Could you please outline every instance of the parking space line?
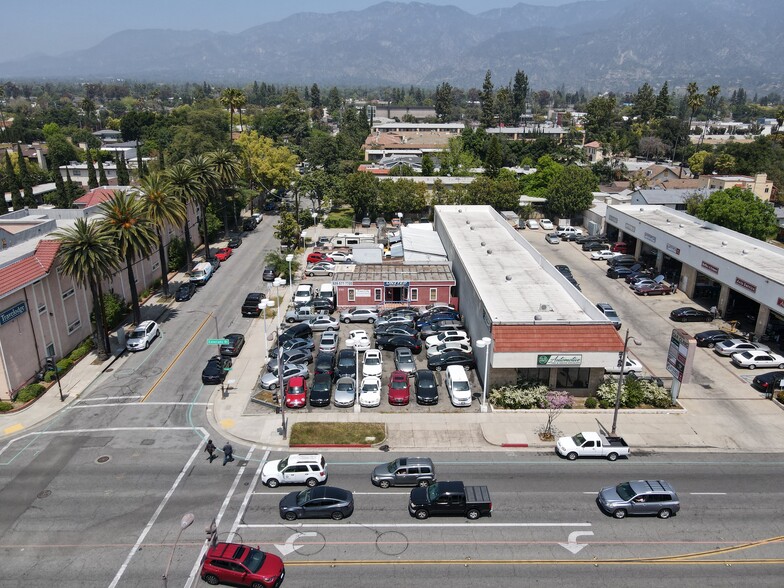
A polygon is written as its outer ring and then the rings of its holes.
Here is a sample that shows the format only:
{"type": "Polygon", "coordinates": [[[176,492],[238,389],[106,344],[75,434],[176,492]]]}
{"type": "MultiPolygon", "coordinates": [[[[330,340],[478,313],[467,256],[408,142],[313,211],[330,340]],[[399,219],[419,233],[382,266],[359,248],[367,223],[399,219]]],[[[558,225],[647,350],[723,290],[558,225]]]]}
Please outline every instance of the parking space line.
{"type": "Polygon", "coordinates": [[[366,522],[360,523],[348,522],[343,524],[339,523],[283,523],[261,524],[241,524],[242,528],[283,528],[287,529],[300,528],[374,528],[378,527],[391,528],[472,528],[477,527],[500,528],[517,528],[530,527],[534,528],[563,527],[592,527],[591,523],[584,522],[574,523],[479,523],[475,522],[457,523],[422,523],[418,522],[404,523],[382,523],[366,522]]]}

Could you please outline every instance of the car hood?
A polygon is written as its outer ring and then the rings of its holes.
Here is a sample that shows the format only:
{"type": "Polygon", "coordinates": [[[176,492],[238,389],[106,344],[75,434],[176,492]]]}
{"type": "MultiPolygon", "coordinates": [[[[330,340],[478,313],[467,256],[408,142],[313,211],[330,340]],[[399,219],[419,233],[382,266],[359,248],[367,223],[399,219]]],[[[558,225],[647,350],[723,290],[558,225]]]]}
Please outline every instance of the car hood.
{"type": "Polygon", "coordinates": [[[267,462],[264,466],[262,470],[262,476],[266,478],[276,473],[279,461],[275,460],[273,461],[267,462]]]}
{"type": "Polygon", "coordinates": [[[611,486],[612,487],[606,487],[601,490],[599,494],[600,499],[605,503],[609,503],[624,502],[617,492],[615,487],[611,486]]]}
{"type": "Polygon", "coordinates": [[[297,496],[299,493],[299,491],[295,491],[290,493],[289,493],[282,498],[279,504],[280,508],[285,509],[297,508],[297,496]]]}
{"type": "Polygon", "coordinates": [[[375,467],[372,476],[375,478],[381,478],[391,476],[390,472],[388,471],[387,464],[383,464],[375,467]]]}
{"type": "Polygon", "coordinates": [[[411,490],[410,501],[416,504],[424,504],[428,503],[427,496],[428,489],[425,487],[418,487],[411,490]]]}

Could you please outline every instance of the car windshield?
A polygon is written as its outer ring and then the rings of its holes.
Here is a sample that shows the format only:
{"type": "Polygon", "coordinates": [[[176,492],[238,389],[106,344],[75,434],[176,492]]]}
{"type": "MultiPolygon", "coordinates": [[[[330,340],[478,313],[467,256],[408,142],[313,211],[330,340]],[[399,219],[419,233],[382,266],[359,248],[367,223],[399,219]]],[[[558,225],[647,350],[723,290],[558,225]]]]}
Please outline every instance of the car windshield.
{"type": "Polygon", "coordinates": [[[617,314],[614,310],[605,310],[604,313],[608,318],[617,318],[618,315],[617,314]]]}
{"type": "Polygon", "coordinates": [[[368,382],[364,384],[363,383],[362,390],[364,392],[373,392],[377,391],[377,386],[374,384],[376,383],[368,382]]]}
{"type": "Polygon", "coordinates": [[[339,362],[339,366],[343,367],[347,367],[355,365],[354,364],[354,357],[352,356],[344,356],[340,358],[339,362]]]}
{"type": "Polygon", "coordinates": [[[573,443],[577,446],[581,446],[585,441],[585,439],[581,432],[572,437],[573,443]]]}
{"type": "Polygon", "coordinates": [[[247,556],[242,563],[246,567],[253,573],[256,573],[262,566],[265,560],[266,554],[260,550],[249,548],[247,556]]]}
{"type": "Polygon", "coordinates": [[[367,356],[365,360],[365,364],[371,366],[380,364],[380,358],[372,355],[371,356],[367,356]]]}
{"type": "Polygon", "coordinates": [[[303,394],[304,392],[303,388],[298,386],[296,387],[289,387],[287,391],[287,394],[292,395],[296,395],[303,394]]]}
{"type": "Polygon", "coordinates": [[[631,500],[635,495],[635,494],[629,482],[625,483],[622,483],[616,486],[616,491],[622,500],[627,501],[631,500]]]}
{"type": "Polygon", "coordinates": [[[288,463],[288,458],[287,458],[280,460],[280,461],[278,465],[278,471],[282,471],[287,467],[288,463]]]}
{"type": "Polygon", "coordinates": [[[353,390],[353,386],[351,382],[344,382],[337,385],[337,389],[340,391],[351,391],[353,390]]]}
{"type": "Polygon", "coordinates": [[[397,470],[398,464],[397,459],[386,464],[387,468],[388,473],[393,473],[397,470]]]}
{"type": "Polygon", "coordinates": [[[400,380],[392,380],[390,384],[391,389],[399,390],[403,390],[406,389],[406,384],[404,381],[400,380]]]}
{"type": "Polygon", "coordinates": [[[132,333],[130,338],[134,339],[143,338],[145,335],[145,330],[143,329],[137,329],[132,332],[132,333]]]}
{"type": "Polygon", "coordinates": [[[296,498],[296,502],[297,506],[302,506],[307,503],[310,499],[311,494],[311,490],[307,489],[302,491],[297,494],[296,498]]]}
{"type": "Polygon", "coordinates": [[[434,502],[438,498],[439,494],[438,486],[439,485],[435,484],[434,485],[430,485],[427,490],[428,497],[429,501],[434,502]]]}

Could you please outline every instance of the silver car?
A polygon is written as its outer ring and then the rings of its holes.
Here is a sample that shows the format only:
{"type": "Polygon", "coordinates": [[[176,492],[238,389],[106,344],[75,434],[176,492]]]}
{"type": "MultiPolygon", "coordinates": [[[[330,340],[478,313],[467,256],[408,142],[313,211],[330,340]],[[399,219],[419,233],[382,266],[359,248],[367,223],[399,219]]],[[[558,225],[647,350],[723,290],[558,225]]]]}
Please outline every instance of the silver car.
{"type": "Polygon", "coordinates": [[[327,331],[322,334],[319,344],[319,352],[325,352],[336,353],[338,349],[339,343],[339,333],[336,331],[327,331]]]}
{"type": "Polygon", "coordinates": [[[335,392],[333,402],[336,407],[350,407],[354,405],[355,401],[356,392],[354,379],[350,377],[341,377],[336,381],[335,392]]]}
{"type": "Polygon", "coordinates": [[[304,322],[311,327],[312,332],[325,331],[337,331],[340,326],[339,320],[337,318],[327,315],[318,315],[304,322]]]}
{"type": "Polygon", "coordinates": [[[411,350],[407,348],[399,347],[394,350],[394,358],[396,369],[404,372],[411,376],[417,370],[415,360],[411,350]]]}
{"type": "Polygon", "coordinates": [[[306,276],[332,276],[335,271],[335,264],[330,262],[319,262],[308,268],[304,272],[306,276]]]}
{"type": "MultiPolygon", "coordinates": [[[[308,380],[309,374],[306,364],[285,364],[283,367],[283,384],[287,383],[292,377],[300,376],[308,380]]],[[[277,365],[274,369],[264,374],[260,380],[260,384],[263,389],[271,390],[277,388],[279,384],[277,365]]]]}
{"type": "Polygon", "coordinates": [[[345,323],[358,322],[363,322],[374,323],[378,318],[378,311],[373,308],[353,308],[342,311],[340,314],[340,321],[345,323]]]}
{"type": "Polygon", "coordinates": [[[680,510],[679,498],[670,484],[664,481],[639,480],[621,483],[616,486],[603,488],[598,494],[597,502],[602,510],[616,518],[621,519],[629,515],[656,515],[664,520],[680,510]]]}

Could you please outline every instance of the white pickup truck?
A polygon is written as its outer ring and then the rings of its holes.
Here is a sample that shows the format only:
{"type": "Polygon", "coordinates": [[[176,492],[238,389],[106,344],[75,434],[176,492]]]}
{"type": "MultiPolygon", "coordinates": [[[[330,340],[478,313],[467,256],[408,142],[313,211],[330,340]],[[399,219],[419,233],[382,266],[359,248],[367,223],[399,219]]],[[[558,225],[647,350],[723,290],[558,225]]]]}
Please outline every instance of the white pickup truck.
{"type": "Polygon", "coordinates": [[[613,462],[620,456],[628,456],[631,451],[622,437],[611,437],[593,432],[582,432],[570,437],[560,437],[556,444],[556,453],[570,460],[575,460],[579,457],[604,457],[613,462]]]}

